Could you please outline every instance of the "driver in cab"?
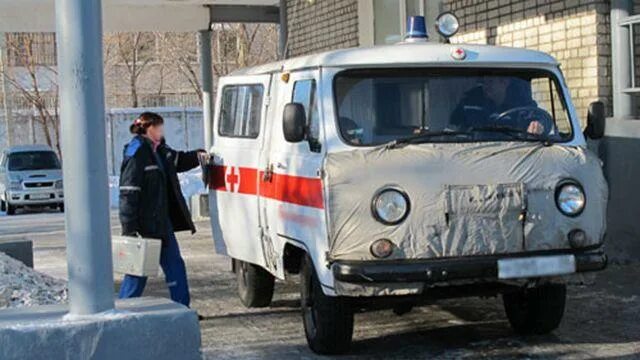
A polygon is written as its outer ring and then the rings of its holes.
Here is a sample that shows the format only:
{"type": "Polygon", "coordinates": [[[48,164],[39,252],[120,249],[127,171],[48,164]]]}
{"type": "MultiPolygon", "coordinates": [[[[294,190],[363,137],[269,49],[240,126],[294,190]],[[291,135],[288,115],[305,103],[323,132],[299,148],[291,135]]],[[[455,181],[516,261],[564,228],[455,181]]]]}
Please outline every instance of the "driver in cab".
{"type": "Polygon", "coordinates": [[[501,76],[486,76],[481,83],[466,92],[452,114],[450,123],[462,131],[480,127],[505,126],[520,128],[531,134],[540,135],[547,131],[542,123],[535,119],[525,120],[525,122],[517,121],[509,122],[508,118],[504,118],[504,123],[500,123],[502,119],[501,114],[520,107],[537,107],[536,102],[532,99],[528,81],[501,76]]]}

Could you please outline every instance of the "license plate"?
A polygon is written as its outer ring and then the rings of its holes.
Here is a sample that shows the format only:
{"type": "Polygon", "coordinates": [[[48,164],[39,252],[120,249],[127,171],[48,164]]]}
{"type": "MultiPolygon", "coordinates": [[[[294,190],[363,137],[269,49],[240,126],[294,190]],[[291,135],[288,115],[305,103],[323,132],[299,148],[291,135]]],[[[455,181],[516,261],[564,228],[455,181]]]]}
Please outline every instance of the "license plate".
{"type": "Polygon", "coordinates": [[[539,256],[522,258],[502,259],[498,260],[498,279],[508,279],[547,276],[561,275],[575,273],[576,269],[575,259],[574,255],[559,255],[555,256],[539,256]]]}
{"type": "Polygon", "coordinates": [[[50,195],[48,194],[31,194],[30,197],[31,200],[40,200],[49,199],[50,197],[50,195]]]}

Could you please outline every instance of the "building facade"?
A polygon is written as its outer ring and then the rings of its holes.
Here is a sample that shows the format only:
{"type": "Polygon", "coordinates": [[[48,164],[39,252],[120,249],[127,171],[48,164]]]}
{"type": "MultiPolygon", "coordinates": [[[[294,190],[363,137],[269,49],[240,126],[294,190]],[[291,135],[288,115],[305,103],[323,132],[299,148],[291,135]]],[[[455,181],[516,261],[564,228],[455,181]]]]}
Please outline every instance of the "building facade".
{"type": "MultiPolygon", "coordinates": [[[[130,32],[126,33],[105,33],[103,50],[104,58],[105,102],[107,109],[122,108],[185,108],[201,106],[201,87],[198,36],[196,32],[174,33],[130,32]]],[[[30,143],[45,143],[59,149],[58,94],[55,33],[7,33],[0,36],[0,146],[30,143]]],[[[272,24],[218,24],[211,30],[214,85],[217,78],[238,68],[273,61],[277,58],[277,26],[272,24]]]]}
{"type": "MultiPolygon", "coordinates": [[[[451,11],[459,17],[461,25],[460,31],[451,41],[461,43],[475,43],[530,48],[550,53],[558,60],[565,75],[575,105],[582,121],[586,121],[587,104],[595,100],[602,100],[611,114],[612,99],[611,70],[610,1],[604,0],[404,0],[327,0],[321,1],[287,0],[287,16],[289,28],[288,57],[340,48],[400,42],[405,29],[406,17],[413,15],[422,15],[426,17],[431,40],[440,40],[433,28],[436,16],[444,11],[451,11]]],[[[640,11],[640,1],[635,0],[634,7],[640,11]]]]}

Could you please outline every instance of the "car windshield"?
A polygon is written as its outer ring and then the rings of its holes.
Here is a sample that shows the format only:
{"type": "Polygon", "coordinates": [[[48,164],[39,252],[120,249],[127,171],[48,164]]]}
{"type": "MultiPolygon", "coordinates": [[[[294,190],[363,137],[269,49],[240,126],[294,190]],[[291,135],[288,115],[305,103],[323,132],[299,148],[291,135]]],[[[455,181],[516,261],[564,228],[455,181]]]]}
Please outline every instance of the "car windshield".
{"type": "Polygon", "coordinates": [[[505,141],[541,141],[562,142],[572,139],[572,127],[566,105],[556,78],[549,72],[540,70],[502,69],[470,69],[452,68],[424,69],[369,69],[347,70],[336,75],[334,86],[340,132],[344,140],[351,145],[369,146],[401,141],[422,142],[505,141]]]}
{"type": "Polygon", "coordinates": [[[51,151],[30,151],[28,152],[19,152],[8,155],[8,171],[14,171],[39,170],[60,169],[60,163],[56,154],[51,151]]]}

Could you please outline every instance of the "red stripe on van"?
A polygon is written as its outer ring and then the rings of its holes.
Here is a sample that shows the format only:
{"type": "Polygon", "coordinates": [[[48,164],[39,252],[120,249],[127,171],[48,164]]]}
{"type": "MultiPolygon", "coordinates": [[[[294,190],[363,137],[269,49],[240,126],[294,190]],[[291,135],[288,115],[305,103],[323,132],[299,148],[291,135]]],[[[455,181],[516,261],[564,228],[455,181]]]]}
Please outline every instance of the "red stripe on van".
{"type": "Polygon", "coordinates": [[[241,167],[231,167],[215,165],[209,175],[209,188],[218,191],[234,192],[252,195],[258,195],[258,180],[260,183],[260,195],[267,198],[298,205],[324,209],[324,204],[322,190],[322,181],[318,178],[313,178],[274,173],[269,181],[263,181],[264,171],[257,172],[257,169],[241,167]]]}
{"type": "Polygon", "coordinates": [[[257,170],[255,169],[242,167],[229,167],[216,165],[210,173],[209,188],[219,191],[226,191],[252,195],[257,195],[257,170]]]}

